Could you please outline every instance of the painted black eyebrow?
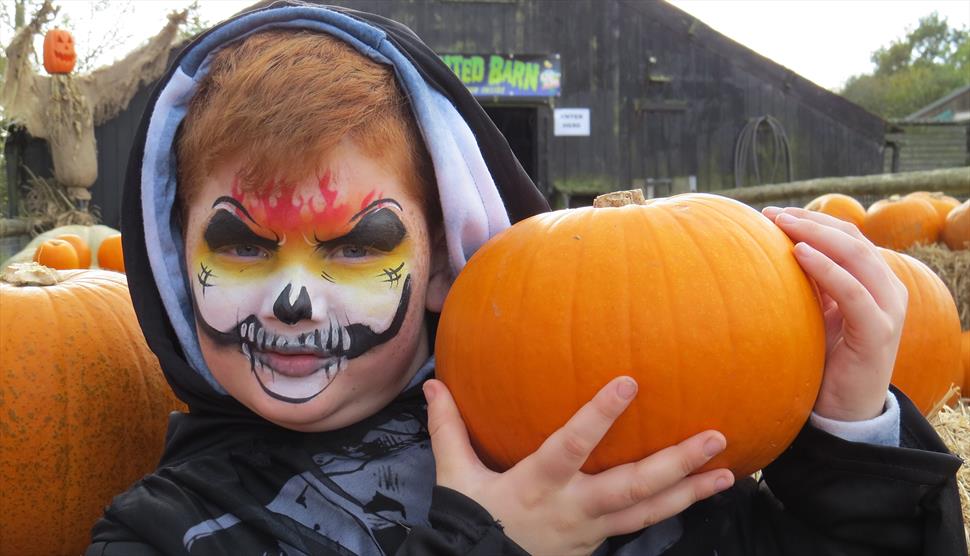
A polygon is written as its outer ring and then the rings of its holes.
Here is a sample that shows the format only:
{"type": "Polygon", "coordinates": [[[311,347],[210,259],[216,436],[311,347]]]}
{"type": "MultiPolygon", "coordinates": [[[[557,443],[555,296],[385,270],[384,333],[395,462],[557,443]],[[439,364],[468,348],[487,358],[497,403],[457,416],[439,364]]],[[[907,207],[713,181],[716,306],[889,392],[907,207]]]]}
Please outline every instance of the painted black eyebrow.
{"type": "Polygon", "coordinates": [[[226,196],[221,196],[215,200],[211,208],[213,208],[222,203],[227,203],[232,205],[238,209],[243,215],[256,225],[259,226],[259,225],[240,201],[232,197],[226,196]]]}
{"type": "Polygon", "coordinates": [[[346,245],[350,245],[373,248],[385,252],[390,252],[402,242],[406,235],[405,227],[395,212],[387,208],[383,208],[364,215],[351,231],[342,236],[328,240],[319,242],[319,248],[330,249],[346,245]]]}
{"type": "Polygon", "coordinates": [[[235,215],[225,209],[221,209],[216,212],[207,225],[204,235],[204,239],[212,252],[228,246],[245,245],[253,245],[273,252],[279,248],[277,242],[258,235],[235,215]]]}
{"type": "Polygon", "coordinates": [[[350,218],[350,222],[352,222],[370,211],[375,207],[382,204],[390,203],[396,206],[399,210],[403,211],[403,209],[399,203],[395,200],[390,198],[382,198],[384,199],[379,199],[372,202],[363,209],[350,218]]]}

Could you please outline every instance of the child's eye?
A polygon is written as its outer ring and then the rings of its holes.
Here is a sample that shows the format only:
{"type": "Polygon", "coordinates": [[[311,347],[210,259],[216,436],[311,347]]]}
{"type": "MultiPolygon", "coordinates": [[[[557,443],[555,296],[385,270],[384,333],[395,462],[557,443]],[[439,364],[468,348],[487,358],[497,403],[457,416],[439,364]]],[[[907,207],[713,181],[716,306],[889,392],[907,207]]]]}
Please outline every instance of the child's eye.
{"type": "Polygon", "coordinates": [[[258,246],[250,244],[241,244],[237,245],[229,246],[222,250],[223,253],[234,257],[249,259],[264,259],[268,258],[269,254],[266,250],[258,246]]]}
{"type": "Polygon", "coordinates": [[[363,258],[370,254],[367,248],[359,245],[348,245],[340,248],[339,252],[341,257],[346,258],[363,258]]]}

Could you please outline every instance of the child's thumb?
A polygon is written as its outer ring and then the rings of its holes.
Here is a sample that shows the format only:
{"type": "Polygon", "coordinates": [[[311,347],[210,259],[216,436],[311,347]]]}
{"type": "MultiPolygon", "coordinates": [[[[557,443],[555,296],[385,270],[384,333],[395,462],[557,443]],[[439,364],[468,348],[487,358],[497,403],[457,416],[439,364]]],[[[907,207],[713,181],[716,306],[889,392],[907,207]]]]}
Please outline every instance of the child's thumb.
{"type": "Polygon", "coordinates": [[[454,489],[461,481],[461,475],[483,467],[471,446],[466,428],[459,411],[447,387],[439,380],[432,379],[425,382],[423,388],[428,404],[428,425],[436,467],[437,483],[454,489]]]}

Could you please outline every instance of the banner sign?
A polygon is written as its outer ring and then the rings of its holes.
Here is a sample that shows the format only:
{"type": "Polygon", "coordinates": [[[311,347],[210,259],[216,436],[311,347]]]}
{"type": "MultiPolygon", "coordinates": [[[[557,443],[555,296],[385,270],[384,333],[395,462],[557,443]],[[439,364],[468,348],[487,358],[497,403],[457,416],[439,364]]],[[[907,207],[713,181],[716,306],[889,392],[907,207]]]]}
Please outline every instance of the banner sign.
{"type": "Polygon", "coordinates": [[[551,97],[560,95],[561,67],[559,54],[539,55],[461,54],[446,54],[441,56],[442,60],[462,81],[474,96],[527,97],[551,97]]]}

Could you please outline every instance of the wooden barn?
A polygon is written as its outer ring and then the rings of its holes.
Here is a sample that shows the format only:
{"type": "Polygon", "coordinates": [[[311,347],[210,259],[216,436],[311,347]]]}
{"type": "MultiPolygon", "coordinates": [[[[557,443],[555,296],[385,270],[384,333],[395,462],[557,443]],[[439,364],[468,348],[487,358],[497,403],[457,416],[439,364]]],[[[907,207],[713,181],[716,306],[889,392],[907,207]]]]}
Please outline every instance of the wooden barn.
{"type": "MultiPolygon", "coordinates": [[[[707,191],[819,177],[880,173],[883,168],[886,121],[720,34],[688,14],[662,1],[622,0],[330,0],[332,4],[378,13],[405,23],[427,42],[475,93],[506,137],[528,172],[556,206],[587,205],[594,195],[606,191],[639,187],[656,196],[691,190],[707,191]]],[[[106,224],[118,226],[120,196],[128,147],[149,92],[142,90],[123,114],[97,129],[99,178],[91,192],[106,224]]],[[[47,163],[42,145],[16,134],[6,147],[12,183],[24,178],[17,170],[19,160],[43,172],[47,163]]]]}

